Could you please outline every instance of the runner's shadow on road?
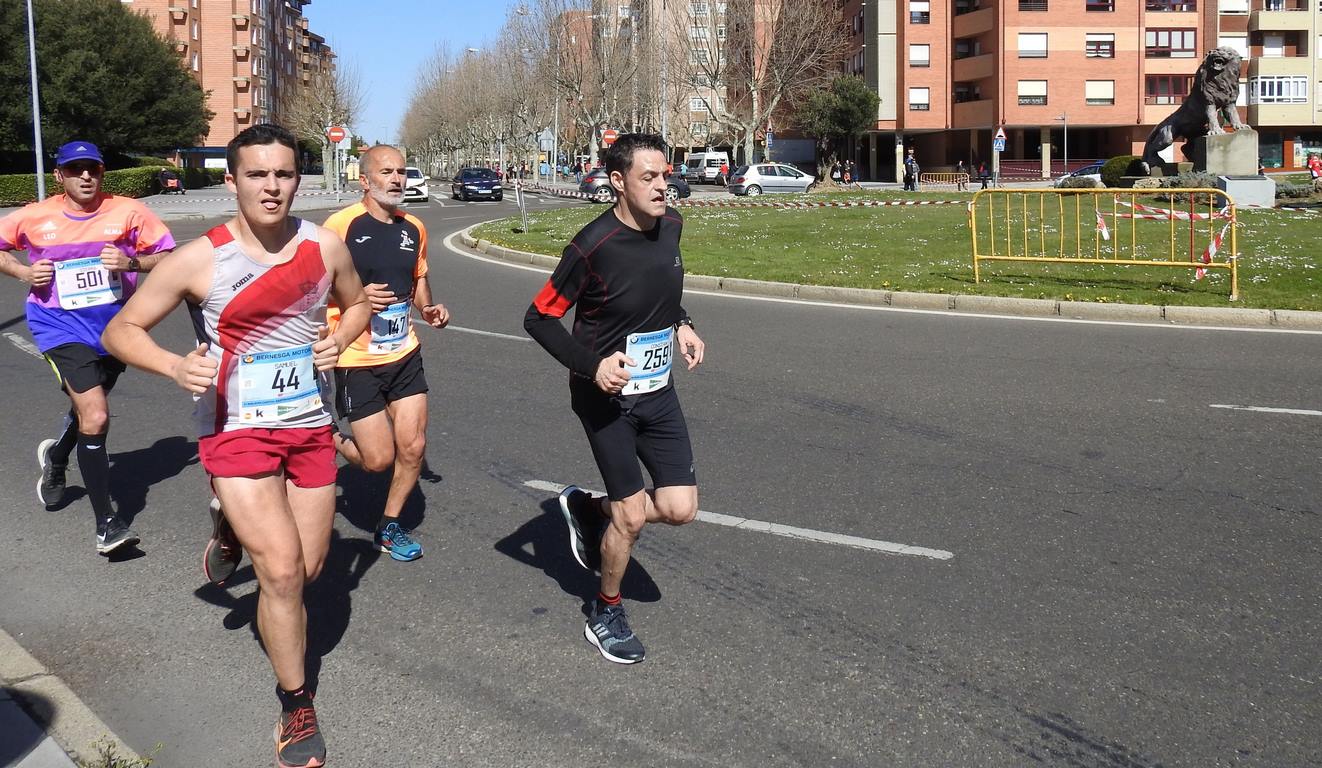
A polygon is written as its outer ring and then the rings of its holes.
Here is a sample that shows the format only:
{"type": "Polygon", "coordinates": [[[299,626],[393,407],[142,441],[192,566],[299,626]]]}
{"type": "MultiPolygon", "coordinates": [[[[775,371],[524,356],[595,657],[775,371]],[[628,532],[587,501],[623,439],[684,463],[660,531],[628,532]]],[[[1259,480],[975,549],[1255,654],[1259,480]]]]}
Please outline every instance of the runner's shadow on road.
{"type": "MultiPolygon", "coordinates": [[[[382,555],[369,540],[343,537],[338,531],[332,529],[329,550],[320,576],[305,589],[308,641],[305,659],[307,684],[315,691],[323,658],[336,648],[347,630],[351,615],[351,595],[360,585],[363,577],[382,555]]],[[[203,601],[229,611],[221,621],[227,630],[235,630],[247,626],[260,647],[265,651],[257,626],[256,617],[259,588],[238,596],[230,593],[235,587],[255,581],[255,572],[250,564],[240,568],[222,588],[208,583],[195,590],[194,595],[203,601]]]]}
{"type": "Polygon", "coordinates": [[[17,766],[24,763],[25,758],[45,740],[47,728],[54,722],[57,708],[53,701],[40,693],[0,686],[0,698],[11,698],[28,714],[27,719],[17,712],[4,711],[11,705],[0,705],[0,732],[5,733],[0,739],[0,766],[17,766]]]}
{"type": "MultiPolygon", "coordinates": [[[[518,562],[541,570],[558,584],[565,593],[588,600],[595,596],[599,586],[599,576],[580,567],[570,552],[568,532],[556,497],[540,503],[542,513],[528,521],[508,536],[495,543],[495,549],[518,562]]],[[[621,585],[621,593],[631,600],[642,602],[658,602],[661,597],[659,587],[639,562],[632,558],[621,585]]]]}
{"type": "MultiPolygon", "coordinates": [[[[341,491],[337,498],[337,512],[359,530],[369,533],[374,533],[381,518],[393,471],[371,473],[349,463],[339,468],[337,481],[341,491]]],[[[426,501],[421,490],[421,483],[434,484],[440,482],[441,477],[433,473],[424,462],[418,485],[412,489],[403,506],[400,517],[400,525],[409,530],[417,528],[424,522],[426,501]]]]}
{"type": "Polygon", "coordinates": [[[110,490],[119,514],[130,525],[135,517],[146,508],[148,493],[154,485],[179,475],[188,467],[198,462],[197,442],[181,436],[171,436],[157,441],[147,448],[113,454],[111,458],[112,468],[110,490]]]}

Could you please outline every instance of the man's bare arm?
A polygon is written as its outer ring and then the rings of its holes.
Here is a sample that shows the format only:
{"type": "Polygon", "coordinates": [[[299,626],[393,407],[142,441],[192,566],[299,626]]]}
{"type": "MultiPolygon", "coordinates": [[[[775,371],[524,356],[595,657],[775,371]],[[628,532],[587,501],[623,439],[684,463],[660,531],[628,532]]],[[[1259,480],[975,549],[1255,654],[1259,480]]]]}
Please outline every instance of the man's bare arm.
{"type": "Polygon", "coordinates": [[[318,370],[330,370],[338,360],[339,354],[351,344],[368,327],[372,309],[348,250],[344,243],[329,230],[322,228],[319,237],[323,256],[332,280],[330,290],[332,301],[342,310],[336,331],[313,345],[314,357],[318,370]]]}

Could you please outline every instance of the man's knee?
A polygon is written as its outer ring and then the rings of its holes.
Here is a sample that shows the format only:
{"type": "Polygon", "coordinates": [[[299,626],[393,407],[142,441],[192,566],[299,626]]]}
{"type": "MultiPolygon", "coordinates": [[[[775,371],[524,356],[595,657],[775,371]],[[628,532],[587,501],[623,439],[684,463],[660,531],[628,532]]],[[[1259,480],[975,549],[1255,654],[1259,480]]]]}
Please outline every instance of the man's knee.
{"type": "Polygon", "coordinates": [[[421,433],[403,437],[396,443],[396,457],[400,462],[410,465],[417,465],[421,463],[426,447],[425,435],[421,433]]]}
{"type": "MultiPolygon", "coordinates": [[[[301,595],[303,588],[307,582],[314,578],[310,570],[312,563],[306,563],[300,552],[295,551],[291,554],[268,556],[258,570],[260,587],[263,593],[278,599],[290,599],[301,595]]],[[[319,561],[315,566],[318,572],[321,566],[319,561]]]]}
{"type": "Polygon", "coordinates": [[[664,488],[657,492],[655,502],[659,517],[664,522],[670,525],[685,525],[695,520],[698,509],[696,488],[685,487],[664,488]]]}
{"type": "Polygon", "coordinates": [[[641,491],[621,501],[611,501],[611,525],[631,539],[637,539],[646,524],[647,518],[647,497],[645,492],[641,491]]]}
{"type": "Polygon", "coordinates": [[[108,429],[109,423],[109,416],[107,404],[103,401],[98,403],[84,403],[77,409],[78,429],[82,434],[96,435],[105,433],[108,429]]]}

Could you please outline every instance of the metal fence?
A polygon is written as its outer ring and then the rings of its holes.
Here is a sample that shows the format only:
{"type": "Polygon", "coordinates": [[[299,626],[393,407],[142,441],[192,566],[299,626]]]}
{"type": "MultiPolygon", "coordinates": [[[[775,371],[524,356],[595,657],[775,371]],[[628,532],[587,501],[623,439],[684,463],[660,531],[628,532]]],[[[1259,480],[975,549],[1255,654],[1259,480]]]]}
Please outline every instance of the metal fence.
{"type": "Polygon", "coordinates": [[[975,282],[980,282],[983,263],[1012,262],[1119,265],[1192,269],[1199,280],[1212,269],[1230,272],[1230,300],[1238,299],[1236,207],[1232,198],[1223,191],[1212,189],[990,189],[977,191],[968,208],[975,282]]]}

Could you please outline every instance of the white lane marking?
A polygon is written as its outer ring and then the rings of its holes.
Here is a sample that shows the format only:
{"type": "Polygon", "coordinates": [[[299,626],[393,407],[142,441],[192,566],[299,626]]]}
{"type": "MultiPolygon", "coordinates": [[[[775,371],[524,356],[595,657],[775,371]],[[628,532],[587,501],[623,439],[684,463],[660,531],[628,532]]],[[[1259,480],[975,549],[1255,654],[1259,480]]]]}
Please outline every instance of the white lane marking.
{"type": "Polygon", "coordinates": [[[1297,409],[1243,405],[1225,404],[1209,404],[1210,408],[1256,412],[1286,414],[1293,415],[1316,416],[1322,416],[1322,411],[1317,410],[1297,409]]]}
{"type": "Polygon", "coordinates": [[[520,336],[463,327],[452,325],[448,325],[444,330],[460,332],[493,337],[522,342],[528,342],[532,340],[529,336],[520,336]]]}
{"type": "Polygon", "coordinates": [[[15,346],[22,351],[36,358],[42,358],[43,356],[39,350],[30,342],[17,334],[10,332],[6,332],[2,335],[7,339],[15,346]]]}
{"type": "MultiPolygon", "coordinates": [[[[685,288],[685,295],[695,294],[717,298],[780,303],[841,309],[926,315],[936,315],[957,318],[984,319],[1006,321],[1024,321],[1183,331],[1205,331],[1313,335],[1322,335],[1320,330],[1208,326],[1150,322],[1095,320],[1077,318],[1005,315],[947,310],[933,310],[830,302],[707,291],[685,288]]],[[[447,249],[460,256],[497,265],[550,274],[552,269],[512,263],[461,249],[452,242],[461,232],[455,232],[442,241],[447,249]]]]}
{"type": "MultiPolygon", "coordinates": [[[[698,510],[697,517],[699,521],[745,530],[761,532],[790,538],[807,540],[893,554],[917,556],[940,560],[950,560],[954,554],[948,551],[884,541],[797,527],[698,510]]],[[[561,484],[538,480],[528,480],[523,485],[534,489],[558,493],[567,487],[561,484]]],[[[598,494],[602,492],[584,488],[588,493],[598,494]]]]}

